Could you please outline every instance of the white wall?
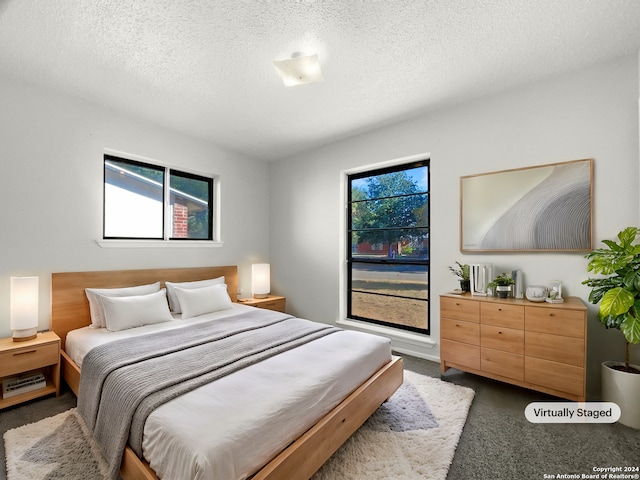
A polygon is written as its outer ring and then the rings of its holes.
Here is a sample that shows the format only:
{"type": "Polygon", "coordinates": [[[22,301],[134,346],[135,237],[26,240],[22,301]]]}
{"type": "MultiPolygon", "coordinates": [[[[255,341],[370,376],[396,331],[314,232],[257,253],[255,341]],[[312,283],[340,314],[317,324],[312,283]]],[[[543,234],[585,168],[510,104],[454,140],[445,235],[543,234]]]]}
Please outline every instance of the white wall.
{"type": "Polygon", "coordinates": [[[267,261],[269,249],[268,188],[268,165],[219,148],[209,143],[136,121],[74,99],[0,78],[0,173],[1,177],[0,202],[0,336],[9,336],[9,277],[15,275],[40,275],[40,329],[49,328],[50,276],[51,272],[112,269],[178,267],[237,264],[240,270],[240,288],[243,294],[250,295],[250,264],[255,261],[267,261]],[[102,234],[103,153],[105,148],[131,153],[195,171],[214,173],[221,175],[221,232],[224,245],[220,248],[184,248],[104,249],[95,244],[102,234]]]}
{"type": "MultiPolygon", "coordinates": [[[[439,335],[439,294],[457,286],[447,267],[455,261],[495,263],[497,269],[522,268],[528,283],[544,283],[557,277],[563,280],[566,294],[587,298],[588,290],[579,283],[586,277],[586,261],[581,254],[462,255],[458,250],[459,176],[582,158],[594,158],[594,245],[604,238],[612,238],[619,230],[640,220],[638,119],[638,54],[421,117],[268,165],[187,136],[131,119],[71,98],[0,78],[0,164],[1,168],[0,301],[0,337],[9,335],[9,277],[13,275],[40,275],[40,329],[49,328],[49,275],[56,271],[236,264],[240,266],[240,290],[250,294],[250,263],[270,260],[272,267],[272,292],[287,295],[288,310],[300,316],[333,324],[340,319],[340,277],[343,255],[341,189],[342,171],[429,151],[432,161],[432,215],[431,314],[433,347],[417,353],[437,359],[439,335]],[[101,249],[96,243],[102,229],[102,155],[106,147],[199,171],[221,174],[223,248],[101,249]]],[[[588,354],[590,392],[598,392],[600,361],[622,357],[620,333],[604,331],[595,318],[596,306],[590,306],[588,354]]],[[[633,350],[637,364],[640,352],[633,350]]]]}
{"type": "MultiPolygon", "coordinates": [[[[589,290],[580,284],[587,276],[585,258],[579,253],[462,255],[459,250],[459,176],[585,158],[594,158],[594,247],[604,238],[612,238],[624,227],[637,224],[639,219],[638,122],[638,56],[634,55],[414,119],[274,163],[271,172],[271,263],[274,289],[285,295],[291,312],[313,320],[334,323],[340,319],[342,251],[341,178],[344,170],[426,152],[431,153],[431,340],[439,342],[439,294],[456,287],[456,280],[447,269],[456,259],[467,263],[493,263],[497,271],[521,268],[528,284],[544,284],[553,279],[563,280],[563,294],[579,296],[586,301],[589,290]]],[[[618,359],[623,355],[621,334],[615,331],[607,331],[597,323],[595,306],[590,306],[588,330],[588,391],[596,395],[599,390],[599,363],[606,359],[618,359]]],[[[420,352],[429,358],[439,357],[438,345],[420,352]]]]}

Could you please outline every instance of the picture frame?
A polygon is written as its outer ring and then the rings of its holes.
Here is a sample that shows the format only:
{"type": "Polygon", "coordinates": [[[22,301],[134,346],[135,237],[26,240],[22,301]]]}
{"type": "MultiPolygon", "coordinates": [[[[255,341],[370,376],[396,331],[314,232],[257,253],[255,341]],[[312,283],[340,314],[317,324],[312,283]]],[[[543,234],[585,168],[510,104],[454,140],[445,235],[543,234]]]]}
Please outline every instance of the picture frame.
{"type": "Polygon", "coordinates": [[[460,177],[460,250],[467,253],[486,252],[550,252],[588,252],[592,250],[592,229],[593,159],[583,159],[479,174],[460,177]]]}
{"type": "Polygon", "coordinates": [[[549,283],[548,292],[548,297],[545,302],[552,303],[563,303],[564,301],[562,294],[562,282],[559,280],[553,280],[549,283]]]}

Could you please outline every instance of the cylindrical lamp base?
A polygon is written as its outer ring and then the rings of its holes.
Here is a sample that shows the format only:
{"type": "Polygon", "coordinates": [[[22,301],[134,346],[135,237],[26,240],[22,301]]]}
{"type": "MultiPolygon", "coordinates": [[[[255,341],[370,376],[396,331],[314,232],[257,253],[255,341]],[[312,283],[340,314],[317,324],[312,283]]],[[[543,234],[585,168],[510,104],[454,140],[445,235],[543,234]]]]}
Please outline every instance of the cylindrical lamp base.
{"type": "Polygon", "coordinates": [[[13,341],[18,342],[30,340],[37,338],[37,328],[29,328],[31,329],[17,330],[13,331],[13,341]]]}

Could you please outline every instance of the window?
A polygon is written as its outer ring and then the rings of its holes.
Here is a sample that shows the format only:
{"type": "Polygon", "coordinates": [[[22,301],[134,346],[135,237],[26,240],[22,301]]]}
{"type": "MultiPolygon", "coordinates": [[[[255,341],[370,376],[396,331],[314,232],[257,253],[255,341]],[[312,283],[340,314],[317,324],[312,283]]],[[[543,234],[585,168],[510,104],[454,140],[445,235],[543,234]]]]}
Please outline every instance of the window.
{"type": "Polygon", "coordinates": [[[422,333],[429,333],[428,305],[429,277],[429,159],[417,162],[348,175],[347,180],[348,195],[347,224],[347,316],[351,318],[422,333]]]}
{"type": "Polygon", "coordinates": [[[213,178],[211,178],[109,155],[104,155],[104,226],[103,239],[213,240],[213,178]]]}

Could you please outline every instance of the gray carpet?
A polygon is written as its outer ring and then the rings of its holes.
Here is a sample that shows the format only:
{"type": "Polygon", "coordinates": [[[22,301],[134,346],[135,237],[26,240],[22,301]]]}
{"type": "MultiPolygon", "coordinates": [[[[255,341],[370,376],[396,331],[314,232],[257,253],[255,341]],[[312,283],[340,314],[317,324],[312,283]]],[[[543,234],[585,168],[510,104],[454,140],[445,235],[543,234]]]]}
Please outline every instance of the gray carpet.
{"type": "MultiPolygon", "coordinates": [[[[552,475],[567,474],[593,474],[592,467],[640,466],[640,431],[618,424],[530,424],[524,416],[524,410],[529,403],[537,401],[563,401],[558,398],[451,369],[443,375],[442,379],[474,389],[476,393],[452,464],[448,474],[448,480],[469,480],[484,479],[507,480],[538,480],[544,478],[544,474],[552,475]]],[[[439,364],[405,356],[405,368],[427,375],[439,376],[439,364]]]]}
{"type": "MultiPolygon", "coordinates": [[[[442,378],[447,381],[472,388],[476,393],[452,464],[449,471],[448,480],[506,479],[539,480],[546,474],[592,474],[592,467],[640,466],[640,456],[638,452],[639,431],[617,424],[531,424],[524,418],[524,410],[527,404],[534,401],[558,401],[557,398],[472,375],[450,370],[442,378]]],[[[9,429],[63,412],[75,406],[75,397],[67,391],[58,398],[48,398],[0,411],[0,434],[9,429]]],[[[406,369],[439,378],[439,364],[411,357],[404,356],[406,369]]],[[[6,480],[4,449],[0,436],[0,480],[6,480]]]]}

